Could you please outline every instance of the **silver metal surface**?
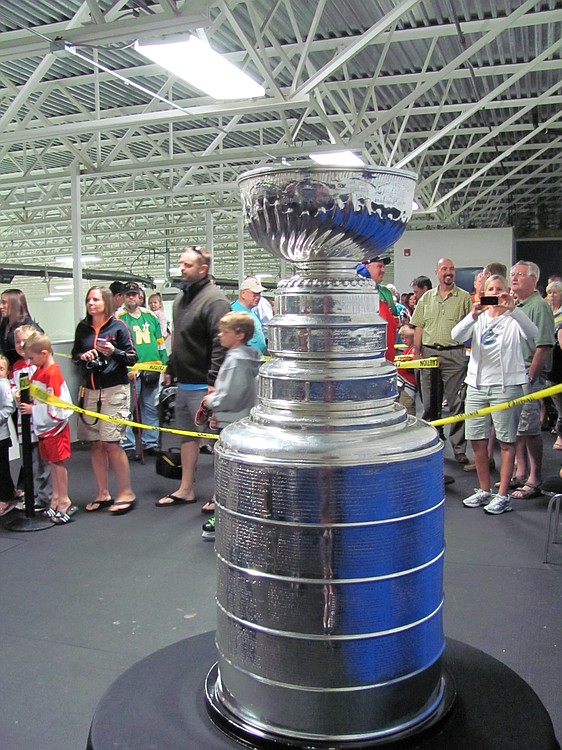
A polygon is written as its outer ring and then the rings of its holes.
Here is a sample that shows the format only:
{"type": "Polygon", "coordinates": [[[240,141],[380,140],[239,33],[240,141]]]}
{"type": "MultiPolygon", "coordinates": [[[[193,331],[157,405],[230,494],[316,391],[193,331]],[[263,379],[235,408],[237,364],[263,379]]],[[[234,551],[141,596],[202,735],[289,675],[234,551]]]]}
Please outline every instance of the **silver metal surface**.
{"type": "Polygon", "coordinates": [[[269,325],[271,359],[259,371],[259,402],[249,417],[224,430],[216,447],[218,671],[211,693],[214,709],[251,734],[339,744],[395,736],[413,730],[441,711],[447,687],[439,663],[444,644],[442,628],[443,504],[442,446],[433,427],[410,417],[396,402],[396,370],[385,358],[385,323],[378,313],[378,295],[374,283],[357,275],[354,268],[360,259],[381,252],[404,231],[411,209],[416,176],[391,170],[347,169],[258,170],[239,179],[248,230],[264,247],[296,264],[296,275],[278,285],[274,318],[269,325]]]}

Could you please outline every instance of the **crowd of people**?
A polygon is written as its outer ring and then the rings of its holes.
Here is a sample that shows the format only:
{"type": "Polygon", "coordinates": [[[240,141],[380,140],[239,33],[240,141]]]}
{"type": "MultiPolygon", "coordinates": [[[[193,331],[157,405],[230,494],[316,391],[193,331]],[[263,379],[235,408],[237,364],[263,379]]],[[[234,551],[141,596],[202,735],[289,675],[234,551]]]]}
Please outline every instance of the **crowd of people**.
{"type": "MultiPolygon", "coordinates": [[[[414,360],[437,356],[438,368],[421,368],[417,377],[409,370],[398,370],[398,399],[411,415],[415,415],[417,390],[421,396],[423,420],[441,419],[444,404],[452,417],[505,403],[562,382],[562,276],[550,276],[544,291],[539,288],[540,268],[534,263],[520,260],[508,271],[502,263],[491,263],[475,274],[473,292],[469,293],[455,285],[456,271],[452,259],[440,258],[435,269],[436,287],[428,276],[418,276],[411,283],[412,291],[400,295],[394,287],[382,284],[389,257],[385,255],[364,259],[357,272],[372,277],[379,287],[381,315],[386,321],[390,315],[395,322],[387,328],[387,359],[394,359],[397,341],[414,360]]],[[[544,419],[541,415],[541,400],[535,400],[504,410],[493,410],[492,415],[452,422],[448,435],[456,462],[477,473],[479,488],[462,502],[470,508],[483,506],[487,513],[497,515],[512,510],[511,498],[530,499],[541,495],[544,419]],[[491,487],[490,470],[495,466],[494,449],[496,441],[500,448],[501,464],[499,481],[491,487]],[[467,456],[467,439],[475,456],[472,464],[467,456]]],[[[553,450],[562,450],[562,395],[557,393],[552,399],[557,415],[553,450]]]]}
{"type": "MultiPolygon", "coordinates": [[[[90,446],[92,469],[97,487],[95,499],[85,505],[85,512],[107,511],[113,515],[122,515],[135,509],[137,500],[131,484],[130,461],[161,453],[158,431],[144,428],[135,433],[123,422],[132,418],[143,425],[159,427],[158,398],[161,384],[177,383],[175,403],[176,427],[188,433],[181,440],[181,479],[179,488],[156,501],[156,507],[195,503],[194,480],[200,448],[199,434],[203,423],[195,420],[197,412],[213,413],[212,427],[204,426],[218,434],[225,425],[248,414],[257,397],[257,371],[266,347],[267,322],[273,315],[271,304],[259,304],[264,289],[257,278],[250,276],[241,283],[238,297],[231,305],[210,274],[210,253],[202,246],[187,246],[180,256],[182,279],[173,310],[174,346],[165,345],[171,336],[160,293],[150,294],[146,308],[144,292],[136,282],[114,282],[108,287],[94,285],[87,291],[85,315],[76,328],[71,358],[81,374],[78,402],[77,438],[90,446]],[[113,499],[110,492],[110,471],[114,476],[118,491],[113,499]]],[[[22,475],[16,488],[11,478],[9,458],[10,438],[9,419],[14,419],[20,439],[22,421],[29,417],[32,447],[35,510],[59,525],[70,523],[77,509],[68,496],[68,482],[64,463],[70,456],[70,433],[68,421],[73,412],[37,397],[22,398],[22,379],[25,375],[33,385],[70,404],[71,394],[55,361],[51,342],[31,316],[22,290],[7,289],[0,298],[0,485],[0,516],[25,507],[22,475]]],[[[211,517],[206,525],[214,530],[214,498],[202,507],[211,517]]]]}
{"type": "MultiPolygon", "coordinates": [[[[84,507],[87,513],[107,509],[111,515],[123,515],[135,508],[137,500],[131,482],[130,461],[161,453],[158,429],[141,429],[135,433],[121,421],[130,419],[152,428],[158,427],[158,398],[161,385],[176,384],[175,427],[185,433],[180,440],[181,474],[178,487],[155,501],[158,508],[196,503],[194,484],[203,430],[218,432],[227,425],[247,415],[256,401],[258,365],[267,351],[267,325],[274,312],[257,277],[248,276],[241,282],[237,299],[231,303],[210,275],[211,255],[205,247],[193,244],[182,251],[179,261],[182,279],[174,303],[171,329],[166,319],[161,294],[150,294],[147,308],[143,289],[135,282],[90,287],[87,293],[85,315],[76,328],[71,356],[80,373],[78,439],[90,445],[92,469],[97,487],[96,497],[84,507]],[[110,470],[116,479],[117,491],[113,498],[109,490],[110,470]]],[[[377,283],[381,316],[387,323],[386,357],[393,362],[399,348],[407,359],[437,358],[438,368],[398,369],[398,400],[413,417],[421,400],[423,420],[439,419],[445,406],[450,417],[498,406],[562,380],[562,278],[550,277],[543,295],[539,289],[540,270],[533,262],[519,261],[508,271],[501,263],[491,263],[476,274],[472,294],[456,285],[456,269],[451,259],[439,258],[435,270],[436,286],[428,276],[417,276],[411,283],[411,290],[403,293],[383,282],[389,254],[365,258],[356,271],[377,283]]],[[[70,456],[70,410],[38,398],[22,398],[22,376],[47,394],[70,403],[70,393],[54,356],[50,340],[31,316],[22,290],[8,289],[0,296],[0,516],[23,503],[23,476],[14,485],[9,468],[10,420],[14,418],[20,440],[22,419],[30,417],[35,508],[57,525],[69,524],[78,509],[69,498],[65,463],[70,456]]],[[[481,507],[494,516],[512,510],[511,498],[531,498],[540,495],[543,444],[540,400],[451,423],[448,436],[456,460],[466,470],[475,470],[479,486],[463,502],[467,508],[481,507]],[[501,457],[499,481],[493,486],[491,477],[496,443],[501,457]],[[467,440],[474,455],[472,464],[467,455],[467,440]]],[[[214,539],[215,497],[201,507],[211,517],[203,526],[203,539],[214,539]]],[[[562,394],[552,398],[557,413],[555,450],[562,450],[562,394]]]]}

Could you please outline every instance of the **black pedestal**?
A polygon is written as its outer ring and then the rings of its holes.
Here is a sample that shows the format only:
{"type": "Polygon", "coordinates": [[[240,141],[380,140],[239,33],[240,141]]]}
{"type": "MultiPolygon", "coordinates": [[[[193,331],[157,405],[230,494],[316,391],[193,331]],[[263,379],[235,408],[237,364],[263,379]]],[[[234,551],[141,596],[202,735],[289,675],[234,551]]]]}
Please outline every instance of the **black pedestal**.
{"type": "MultiPolygon", "coordinates": [[[[133,666],[114,682],[102,699],[93,718],[87,750],[240,750],[241,745],[221,732],[210,720],[205,703],[204,682],[207,673],[216,660],[213,631],[174,644],[158,651],[133,666]]],[[[442,723],[427,732],[400,742],[387,744],[391,750],[560,750],[548,713],[532,689],[517,674],[497,660],[478,650],[455,640],[448,640],[443,662],[445,667],[453,676],[457,691],[456,704],[442,723]]]]}

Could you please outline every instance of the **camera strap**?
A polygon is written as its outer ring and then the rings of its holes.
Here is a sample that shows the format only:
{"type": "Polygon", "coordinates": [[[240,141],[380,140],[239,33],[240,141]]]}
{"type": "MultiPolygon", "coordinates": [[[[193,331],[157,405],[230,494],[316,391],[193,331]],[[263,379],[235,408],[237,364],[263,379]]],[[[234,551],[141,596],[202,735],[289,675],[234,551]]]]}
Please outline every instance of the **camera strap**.
{"type": "MultiPolygon", "coordinates": [[[[85,397],[85,393],[86,389],[84,385],[81,385],[79,391],[79,406],[82,410],[84,407],[85,397]]],[[[85,420],[85,414],[79,413],[79,417],[83,423],[89,426],[93,426],[99,421],[99,417],[96,417],[93,422],[90,423],[85,420]]],[[[101,413],[102,397],[102,388],[99,391],[97,403],[96,407],[96,411],[99,415],[101,413]]]]}

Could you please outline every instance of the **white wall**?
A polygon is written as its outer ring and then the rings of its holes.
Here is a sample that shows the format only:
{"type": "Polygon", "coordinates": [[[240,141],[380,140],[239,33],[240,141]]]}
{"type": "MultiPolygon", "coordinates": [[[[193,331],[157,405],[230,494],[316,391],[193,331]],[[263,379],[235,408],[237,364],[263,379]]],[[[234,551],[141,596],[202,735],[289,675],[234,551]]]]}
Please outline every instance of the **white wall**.
{"type": "MultiPolygon", "coordinates": [[[[73,340],[75,329],[74,317],[73,298],[71,296],[63,298],[63,301],[51,302],[46,302],[41,299],[27,298],[29,308],[33,319],[37,321],[53,341],[73,340]]],[[[20,287],[25,294],[25,284],[20,287]]]]}
{"type": "Polygon", "coordinates": [[[400,293],[410,291],[412,279],[420,275],[428,275],[435,287],[435,270],[439,259],[443,257],[450,258],[454,262],[456,267],[482,267],[491,262],[502,262],[509,268],[515,259],[513,233],[511,228],[501,229],[433,230],[421,231],[407,231],[394,246],[394,282],[400,293]],[[405,254],[406,249],[410,250],[410,255],[405,254]]]}

